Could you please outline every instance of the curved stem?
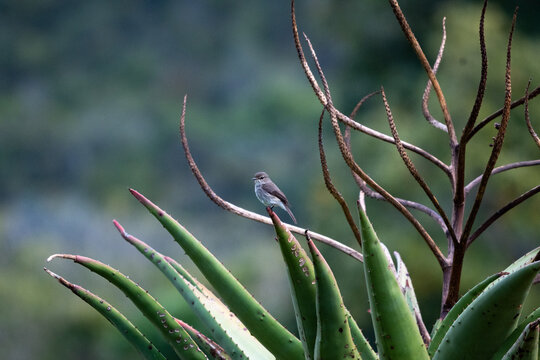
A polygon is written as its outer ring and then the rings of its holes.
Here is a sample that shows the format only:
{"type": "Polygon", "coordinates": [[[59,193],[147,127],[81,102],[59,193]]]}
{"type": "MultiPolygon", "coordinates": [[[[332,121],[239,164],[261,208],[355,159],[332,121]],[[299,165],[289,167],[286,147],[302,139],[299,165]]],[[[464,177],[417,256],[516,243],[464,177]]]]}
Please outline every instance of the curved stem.
{"type": "Polygon", "coordinates": [[[457,139],[454,128],[442,90],[438,81],[423,51],[407,21],[397,1],[398,0],[389,0],[390,4],[397,19],[407,39],[410,43],[417,55],[433,86],[433,88],[438,98],[440,106],[442,111],[449,135],[450,145],[453,148],[457,146],[457,139]]]}
{"type": "MultiPolygon", "coordinates": [[[[495,168],[491,173],[492,175],[513,169],[517,168],[540,165],[540,159],[536,160],[523,161],[512,163],[495,168]]],[[[469,183],[465,188],[465,196],[469,193],[473,187],[477,186],[481,181],[484,175],[480,175],[469,183]]]]}
{"type": "MultiPolygon", "coordinates": [[[[315,94],[323,106],[327,107],[327,100],[325,95],[319,86],[307,62],[300,41],[296,21],[294,6],[294,0],[291,0],[291,7],[292,29],[295,44],[300,62],[308,80],[315,94]]],[[[390,136],[379,132],[361,124],[346,116],[338,110],[334,108],[334,111],[339,121],[340,121],[354,129],[373,137],[389,143],[394,143],[394,139],[390,136]]],[[[403,146],[407,149],[412,151],[423,157],[438,167],[450,178],[452,176],[449,166],[436,157],[421,148],[406,142],[403,142],[403,146]]]]}
{"type": "Polygon", "coordinates": [[[394,119],[383,88],[381,86],[381,93],[387,116],[392,135],[393,135],[398,152],[405,165],[413,177],[423,190],[437,210],[444,222],[452,239],[452,241],[457,242],[456,235],[445,212],[440,205],[437,199],[425,181],[421,176],[406,152],[402,144],[398,134],[394,119]]]}
{"type": "MultiPolygon", "coordinates": [[[[191,170],[205,194],[217,205],[226,210],[237,215],[259,222],[271,225],[273,224],[270,218],[247,210],[233,204],[224,200],[216,194],[208,184],[196,164],[191,154],[185,131],[185,119],[187,95],[184,98],[182,113],[180,120],[180,135],[185,155],[191,170]]],[[[311,232],[313,238],[319,241],[337,249],[358,260],[363,262],[363,257],[361,253],[327,236],[313,232],[311,232]]],[[[283,224],[292,232],[299,234],[304,234],[306,229],[288,224],[283,224]]]]}
{"type": "MultiPolygon", "coordinates": [[[[422,111],[424,116],[429,123],[436,128],[441,130],[445,132],[449,132],[447,126],[434,118],[431,114],[428,107],[428,103],[430,94],[432,88],[432,84],[430,80],[428,80],[426,86],[422,99],[422,111]]],[[[433,73],[436,74],[438,70],[444,51],[446,40],[446,28],[445,24],[446,20],[445,16],[442,21],[442,25],[443,33],[441,43],[437,57],[433,67],[433,73]]]]}
{"type": "Polygon", "coordinates": [[[500,209],[498,210],[490,217],[471,235],[467,241],[467,247],[491,225],[504,214],[524,201],[528,199],[539,192],[540,192],[540,185],[535,187],[524,193],[517,198],[508,203],[500,209]]]}

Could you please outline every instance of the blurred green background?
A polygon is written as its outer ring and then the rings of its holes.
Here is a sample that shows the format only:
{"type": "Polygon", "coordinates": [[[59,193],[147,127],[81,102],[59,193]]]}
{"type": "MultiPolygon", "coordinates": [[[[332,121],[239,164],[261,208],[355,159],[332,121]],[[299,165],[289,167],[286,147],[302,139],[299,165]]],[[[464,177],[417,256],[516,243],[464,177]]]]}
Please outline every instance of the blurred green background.
{"type": "MultiPolygon", "coordinates": [[[[0,1],[0,344],[3,359],[113,359],[134,357],[135,351],[101,316],[42,272],[43,265],[92,290],[118,307],[156,342],[159,338],[123,295],[101,279],[68,261],[45,264],[46,256],[58,252],[87,255],[109,263],[140,283],[178,316],[196,322],[186,306],[163,276],[119,237],[110,220],[117,219],[130,232],[173,257],[198,274],[178,246],[126,190],[132,186],[173,215],[215,253],[265,306],[294,332],[295,324],[286,277],[271,228],[224,212],[206,198],[189,171],[178,138],[178,123],[183,95],[188,93],[187,133],[194,156],[211,187],[225,199],[253,211],[264,212],[253,193],[251,176],[257,171],[266,170],[288,196],[299,224],[357,247],[338,206],[324,188],[317,151],[317,121],[321,109],[299,65],[290,30],[290,5],[285,1],[65,1],[0,1]]],[[[330,83],[337,107],[347,114],[362,96],[384,85],[402,138],[421,146],[448,162],[447,136],[426,124],[420,110],[420,100],[427,79],[385,1],[311,0],[297,2],[298,27],[311,38],[330,83]]],[[[409,0],[401,4],[429,59],[434,60],[440,42],[442,17],[447,16],[448,41],[439,77],[459,134],[474,101],[479,75],[478,24],[481,1],[443,1],[409,0]]],[[[508,214],[475,242],[465,260],[462,291],[538,245],[540,196],[535,197],[508,214]]],[[[399,251],[408,265],[428,329],[439,314],[441,271],[417,232],[387,204],[368,199],[369,214],[381,239],[393,250],[399,251]]],[[[400,162],[394,147],[354,132],[353,147],[356,159],[366,171],[395,195],[427,203],[427,199],[400,162]]],[[[489,78],[481,119],[503,106],[505,44],[515,3],[501,0],[489,3],[486,20],[489,78]]],[[[536,1],[521,1],[514,43],[513,68],[514,99],[522,96],[529,76],[537,87],[540,70],[540,29],[537,24],[540,7],[536,1]]],[[[330,247],[321,246],[342,288],[346,303],[367,333],[372,336],[361,265],[330,247]]],[[[525,168],[493,177],[476,225],[512,198],[540,183],[539,168],[525,168]]],[[[500,164],[540,157],[526,130],[522,108],[513,111],[500,164]]],[[[326,122],[325,135],[331,172],[337,185],[354,209],[357,191],[326,122]]],[[[488,156],[494,129],[490,124],[469,145],[467,181],[480,174],[488,156]]],[[[412,157],[447,210],[450,204],[449,184],[441,172],[419,157],[412,157]]],[[[380,98],[371,99],[360,112],[358,121],[389,134],[380,98]]],[[[447,248],[441,232],[427,217],[418,215],[442,248],[447,248]]],[[[530,115],[540,131],[540,106],[535,98],[530,115]]],[[[537,285],[525,308],[530,309],[540,304],[540,292],[537,285]]],[[[441,118],[436,102],[430,102],[434,116],[441,118]]]]}

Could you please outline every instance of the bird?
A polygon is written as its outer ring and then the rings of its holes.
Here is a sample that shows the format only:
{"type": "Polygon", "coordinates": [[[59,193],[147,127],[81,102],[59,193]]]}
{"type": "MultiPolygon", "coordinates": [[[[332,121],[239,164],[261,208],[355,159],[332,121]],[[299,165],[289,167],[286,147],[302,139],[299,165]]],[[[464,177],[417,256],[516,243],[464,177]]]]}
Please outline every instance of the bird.
{"type": "Polygon", "coordinates": [[[298,224],[292,212],[289,207],[289,203],[285,195],[269,177],[266,172],[257,172],[253,177],[255,189],[256,196],[261,203],[268,207],[272,208],[277,205],[278,206],[287,212],[295,224],[298,224]]]}

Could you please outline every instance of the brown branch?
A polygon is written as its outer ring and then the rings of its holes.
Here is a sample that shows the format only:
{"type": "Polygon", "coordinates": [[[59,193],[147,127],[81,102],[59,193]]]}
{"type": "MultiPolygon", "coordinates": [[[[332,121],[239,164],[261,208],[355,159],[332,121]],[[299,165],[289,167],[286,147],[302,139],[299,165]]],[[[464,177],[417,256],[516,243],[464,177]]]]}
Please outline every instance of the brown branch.
{"type": "Polygon", "coordinates": [[[325,112],[324,108],[319,119],[318,132],[318,141],[320,158],[324,181],[327,188],[330,193],[334,197],[341,207],[348,223],[360,247],[362,246],[362,241],[360,232],[356,224],[348,207],[346,202],[341,194],[337,189],[332,182],[328,168],[323,144],[322,127],[322,122],[325,112]]]}
{"type": "Polygon", "coordinates": [[[510,115],[511,101],[511,94],[512,90],[511,85],[511,59],[512,39],[517,16],[517,7],[513,17],[507,48],[507,56],[505,78],[505,91],[504,110],[500,126],[496,137],[495,138],[492,151],[481,180],[477,194],[463,231],[460,241],[463,242],[468,238],[476,217],[486,189],[488,181],[501,151],[510,115]]]}
{"type": "MultiPolygon", "coordinates": [[[[271,225],[273,224],[270,218],[258,214],[244,209],[224,200],[216,194],[208,184],[197,166],[190,151],[185,131],[185,119],[187,95],[184,98],[182,113],[180,120],[180,135],[185,155],[191,170],[199,184],[201,188],[211,201],[222,208],[237,215],[259,222],[271,225]]],[[[361,253],[329,237],[316,233],[312,232],[313,238],[319,241],[337,249],[358,260],[363,262],[363,257],[361,253]]],[[[303,235],[306,229],[288,224],[283,224],[292,232],[303,235]]]]}
{"type": "Polygon", "coordinates": [[[539,192],[540,192],[540,185],[537,186],[524,193],[504,206],[498,210],[481,225],[469,238],[467,242],[467,247],[481,234],[491,225],[504,214],[524,201],[528,199],[539,192]]]}
{"type": "Polygon", "coordinates": [[[524,105],[524,114],[526,122],[529,132],[537,146],[540,148],[540,138],[532,126],[529,114],[528,101],[529,97],[529,93],[528,93],[531,81],[530,79],[529,79],[527,87],[526,86],[524,105]]]}
{"type": "MultiPolygon", "coordinates": [[[[504,111],[504,107],[503,107],[487,117],[475,126],[475,127],[470,133],[469,137],[473,137],[476,133],[493,120],[502,115],[504,111]]],[[[512,109],[525,103],[525,95],[523,97],[511,103],[511,109],[512,109]]],[[[538,86],[529,94],[528,98],[529,100],[534,98],[540,94],[540,86],[538,86]]]]}
{"type": "Polygon", "coordinates": [[[441,268],[447,265],[447,261],[441,251],[427,232],[414,216],[400,203],[390,194],[367,175],[352,158],[352,154],[347,149],[340,129],[336,115],[333,111],[330,112],[332,124],[338,143],[340,150],[345,161],[350,168],[357,174],[372,188],[379,193],[401,213],[412,224],[422,237],[435,256],[439,263],[441,268]]]}
{"type": "MultiPolygon", "coordinates": [[[[399,198],[395,199],[407,208],[408,208],[417,210],[426,214],[432,218],[441,228],[447,237],[449,236],[448,229],[444,221],[438,213],[425,205],[412,201],[399,198]]],[[[362,194],[366,195],[371,198],[378,200],[387,201],[384,197],[367,186],[365,182],[355,173],[351,171],[355,181],[359,187],[362,194]]],[[[374,95],[380,93],[380,89],[363,97],[357,104],[349,116],[353,120],[358,110],[365,101],[374,95]]],[[[346,125],[343,137],[349,151],[352,154],[350,141],[351,127],[346,125]]]]}
{"type": "MultiPolygon", "coordinates": [[[[540,165],[540,158],[539,160],[535,160],[523,161],[512,163],[495,168],[491,173],[492,175],[513,169],[517,168],[540,165]]],[[[481,182],[483,175],[480,175],[469,183],[465,188],[465,196],[470,192],[472,188],[476,186],[481,182]]]]}
{"type": "Polygon", "coordinates": [[[485,40],[485,32],[484,28],[485,18],[485,14],[487,6],[487,0],[485,0],[482,9],[480,18],[479,31],[480,49],[482,62],[481,63],[481,73],[476,98],[468,120],[463,130],[457,152],[453,157],[453,164],[455,164],[455,184],[453,200],[453,224],[455,229],[462,229],[465,209],[465,193],[464,189],[465,175],[466,153],[467,142],[471,137],[469,136],[477,119],[484,95],[486,86],[488,63],[485,40]]]}
{"type": "MultiPolygon", "coordinates": [[[[436,128],[446,132],[448,132],[447,126],[443,124],[434,118],[431,114],[428,107],[428,103],[430,94],[432,88],[432,84],[430,80],[428,80],[426,86],[422,99],[422,111],[424,116],[429,123],[436,128]]],[[[446,18],[445,16],[442,21],[442,25],[443,33],[441,43],[437,57],[433,67],[433,73],[436,74],[438,70],[444,51],[446,40],[446,28],[445,24],[446,18]]]]}
{"type": "Polygon", "coordinates": [[[457,139],[454,128],[442,90],[438,81],[423,51],[407,21],[397,1],[398,0],[389,0],[390,4],[397,19],[407,39],[410,43],[426,72],[436,94],[438,98],[450,139],[450,144],[453,149],[457,146],[457,139]]]}
{"type": "Polygon", "coordinates": [[[306,37],[310,48],[312,57],[321,80],[325,91],[324,95],[327,100],[327,104],[325,106],[326,110],[330,113],[331,121],[338,144],[343,157],[349,168],[353,171],[373,189],[380,194],[411,222],[411,223],[423,238],[439,262],[442,269],[447,265],[447,260],[429,234],[414,216],[388,192],[366,174],[354,160],[352,154],[347,147],[340,129],[335,109],[333,105],[330,90],[326,78],[318,60],[315,52],[308,38],[306,37]]]}
{"type": "MultiPolygon", "coordinates": [[[[294,0],[291,0],[291,12],[293,36],[299,59],[308,80],[321,104],[326,107],[327,103],[326,97],[320,88],[306,60],[299,38],[295,15],[294,4],[294,0]]],[[[345,124],[365,134],[389,143],[394,143],[394,139],[392,137],[374,130],[355,121],[345,115],[338,110],[334,108],[334,110],[338,119],[345,124]]],[[[405,148],[414,152],[431,162],[442,170],[449,177],[451,177],[451,172],[449,167],[439,159],[428,152],[416,146],[406,142],[402,142],[405,148]]]]}
{"type": "MultiPolygon", "coordinates": [[[[460,142],[460,147],[470,140],[469,134],[473,129],[481,107],[486,87],[487,78],[488,62],[485,39],[485,16],[488,0],[484,0],[484,1],[479,24],[479,34],[481,58],[481,72],[480,81],[478,87],[476,99],[467,122],[463,130],[460,142]]],[[[464,156],[465,151],[462,151],[463,155],[464,156]]]]}
{"type": "Polygon", "coordinates": [[[444,222],[452,239],[452,241],[457,242],[457,238],[455,233],[445,212],[440,205],[437,199],[410,159],[401,142],[390,107],[387,100],[385,92],[383,87],[381,87],[381,93],[390,128],[392,135],[393,135],[398,152],[404,163],[407,168],[415,180],[421,187],[437,210],[444,222]]]}

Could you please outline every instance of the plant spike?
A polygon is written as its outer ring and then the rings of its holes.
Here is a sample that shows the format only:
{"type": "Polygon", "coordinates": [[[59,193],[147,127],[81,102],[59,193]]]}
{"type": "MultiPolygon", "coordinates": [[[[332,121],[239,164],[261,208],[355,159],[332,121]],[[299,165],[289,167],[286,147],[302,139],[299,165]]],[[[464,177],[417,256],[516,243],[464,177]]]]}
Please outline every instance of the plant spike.
{"type": "Polygon", "coordinates": [[[161,353],[125,316],[109,303],[86,289],[76,284],[71,283],[65,279],[46,268],[43,269],[60,283],[69,289],[76,295],[87,303],[97,311],[111,323],[139,352],[146,360],[163,360],[167,359],[161,353]]]}
{"type": "Polygon", "coordinates": [[[159,329],[162,335],[175,351],[182,360],[200,360],[207,359],[184,329],[176,323],[173,316],[154,298],[146,291],[119,271],[99,261],[83,256],[67,254],[56,254],[49,257],[46,261],[50,261],[57,257],[70,259],[108,280],[125,294],[137,307],[150,322],[159,329]]]}
{"type": "Polygon", "coordinates": [[[246,326],[251,333],[255,337],[272,353],[279,359],[292,360],[302,359],[304,355],[302,343],[273,317],[265,308],[261,306],[216,257],[211,253],[189,232],[168,214],[135,190],[129,189],[132,194],[163,226],[167,230],[204,275],[231,310],[246,326]]]}

